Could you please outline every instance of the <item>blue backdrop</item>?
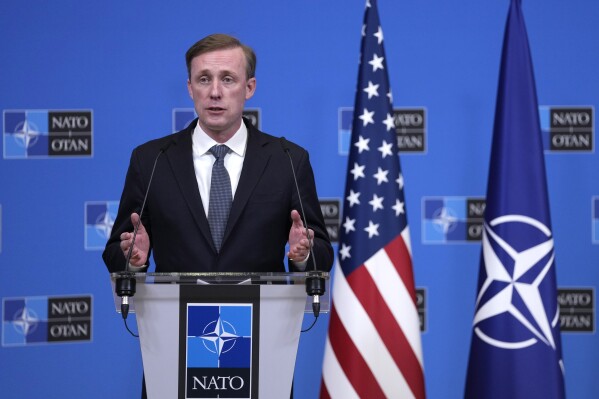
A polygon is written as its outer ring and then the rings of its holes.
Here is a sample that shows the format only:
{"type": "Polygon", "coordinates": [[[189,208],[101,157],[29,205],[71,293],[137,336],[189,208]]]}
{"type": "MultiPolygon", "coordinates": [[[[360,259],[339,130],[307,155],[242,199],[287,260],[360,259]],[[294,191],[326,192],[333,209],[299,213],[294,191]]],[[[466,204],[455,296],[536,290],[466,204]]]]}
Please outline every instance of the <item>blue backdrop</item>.
{"type": "MultiPolygon", "coordinates": [[[[293,140],[310,151],[320,198],[338,200],[343,194],[347,163],[342,109],[354,106],[364,2],[343,0],[287,2],[270,0],[174,1],[106,0],[101,2],[21,0],[0,4],[0,107],[3,111],[3,156],[0,160],[0,296],[3,300],[0,393],[2,398],[137,398],[141,379],[141,360],[138,342],[127,334],[113,307],[108,275],[100,257],[102,223],[92,218],[101,207],[112,209],[118,202],[131,150],[140,143],[172,132],[175,109],[193,107],[186,90],[185,50],[198,39],[212,32],[231,33],[255,48],[258,58],[256,94],[246,106],[259,110],[261,130],[293,140]],[[81,154],[73,156],[58,147],[57,153],[24,151],[56,133],[42,121],[60,112],[79,116],[80,128],[67,132],[62,143],[78,143],[81,154]],[[58,324],[54,333],[71,340],[24,339],[23,329],[39,329],[42,321],[58,324]],[[59,323],[69,315],[81,318],[80,330],[59,323]],[[14,315],[19,303],[26,303],[30,313],[14,315]],[[46,314],[48,309],[63,309],[58,315],[46,314]],[[80,332],[87,332],[87,339],[77,339],[80,332]]],[[[485,195],[503,33],[509,0],[380,1],[379,7],[395,107],[425,110],[424,150],[402,154],[416,283],[424,294],[423,337],[426,389],[430,398],[457,398],[463,396],[481,243],[434,230],[438,214],[425,211],[440,203],[450,210],[485,195]]],[[[556,254],[558,286],[572,295],[561,295],[560,304],[577,318],[562,317],[569,330],[562,333],[567,395],[572,398],[599,397],[599,342],[596,338],[594,292],[599,280],[599,184],[596,178],[599,162],[594,146],[594,112],[599,96],[599,3],[594,0],[524,0],[523,5],[535,71],[542,124],[547,143],[560,144],[560,132],[592,140],[590,144],[549,147],[545,153],[556,254]],[[558,110],[564,107],[582,110],[574,120],[558,110]]],[[[316,398],[320,384],[322,353],[329,318],[324,315],[313,331],[302,335],[295,379],[297,398],[316,398]]]]}

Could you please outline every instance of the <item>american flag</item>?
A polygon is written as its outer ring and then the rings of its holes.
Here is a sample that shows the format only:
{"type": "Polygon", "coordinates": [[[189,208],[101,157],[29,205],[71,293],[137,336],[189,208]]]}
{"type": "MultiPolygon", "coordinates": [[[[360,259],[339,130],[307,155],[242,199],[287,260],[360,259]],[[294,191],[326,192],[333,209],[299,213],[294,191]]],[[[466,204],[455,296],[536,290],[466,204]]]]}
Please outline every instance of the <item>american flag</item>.
{"type": "Polygon", "coordinates": [[[324,359],[321,398],[425,398],[421,343],[411,258],[409,231],[406,216],[402,177],[397,150],[391,93],[390,89],[383,45],[383,34],[379,21],[376,0],[369,0],[366,5],[362,35],[361,56],[353,122],[338,259],[334,272],[333,303],[324,359]]]}

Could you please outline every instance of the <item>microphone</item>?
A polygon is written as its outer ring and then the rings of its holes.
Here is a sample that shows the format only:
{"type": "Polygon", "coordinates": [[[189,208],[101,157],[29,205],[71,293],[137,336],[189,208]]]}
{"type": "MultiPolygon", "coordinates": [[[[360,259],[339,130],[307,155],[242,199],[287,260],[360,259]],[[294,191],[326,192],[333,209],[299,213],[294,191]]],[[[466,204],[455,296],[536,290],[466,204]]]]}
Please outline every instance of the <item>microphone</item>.
{"type": "MultiPolygon", "coordinates": [[[[280,137],[280,142],[283,149],[288,155],[291,167],[293,177],[299,202],[304,225],[308,239],[310,256],[313,261],[314,272],[318,272],[316,258],[313,252],[313,244],[309,234],[309,226],[308,226],[304,210],[300,191],[289,147],[288,142],[284,137],[280,137]]],[[[306,277],[306,293],[313,297],[312,308],[315,318],[318,318],[320,310],[320,296],[325,293],[325,287],[324,278],[316,276],[306,277]]]]}
{"type": "Polygon", "coordinates": [[[141,209],[139,215],[138,223],[134,226],[134,230],[131,245],[127,253],[124,270],[125,275],[116,279],[115,290],[116,294],[121,298],[121,314],[126,323],[126,321],[129,311],[129,297],[135,296],[136,288],[136,281],[132,273],[129,269],[129,263],[131,259],[136,237],[141,221],[147,198],[153,178],[156,166],[159,158],[173,143],[172,139],[164,146],[160,149],[158,154],[155,159],[144,197],[141,209]]]}

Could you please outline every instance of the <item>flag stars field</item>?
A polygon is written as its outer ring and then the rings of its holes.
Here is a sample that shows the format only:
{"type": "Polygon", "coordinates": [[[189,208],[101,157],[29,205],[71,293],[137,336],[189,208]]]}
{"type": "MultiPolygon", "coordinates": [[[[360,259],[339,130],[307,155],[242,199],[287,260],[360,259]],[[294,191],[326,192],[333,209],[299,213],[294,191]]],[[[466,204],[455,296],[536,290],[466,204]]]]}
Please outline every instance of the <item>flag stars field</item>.
{"type": "Polygon", "coordinates": [[[377,185],[381,185],[384,181],[384,183],[388,183],[388,179],[387,176],[389,172],[388,170],[383,170],[383,169],[379,167],[376,174],[373,175],[373,176],[377,181],[377,185]]]}
{"type": "Polygon", "coordinates": [[[368,87],[367,87],[362,90],[368,94],[368,99],[370,99],[374,96],[379,96],[378,92],[379,84],[373,84],[370,80],[368,83],[368,87]]]}
{"type": "Polygon", "coordinates": [[[342,259],[352,258],[351,257],[350,252],[351,248],[352,247],[345,244],[342,244],[341,248],[339,251],[339,253],[342,259]]]}
{"type": "Polygon", "coordinates": [[[377,148],[381,153],[381,155],[383,159],[387,156],[391,156],[393,155],[392,150],[392,143],[387,143],[386,139],[385,141],[384,139],[381,146],[377,148]]]}
{"type": "Polygon", "coordinates": [[[366,139],[361,136],[359,136],[359,138],[357,142],[353,144],[358,148],[359,153],[361,153],[364,151],[369,151],[369,146],[370,138],[366,139]]]}
{"type": "Polygon", "coordinates": [[[402,190],[404,185],[404,181],[403,176],[401,173],[396,181],[398,184],[399,189],[402,190]]]}
{"type": "Polygon", "coordinates": [[[395,212],[395,216],[398,216],[402,214],[405,214],[404,205],[405,204],[398,199],[396,199],[396,201],[395,205],[392,206],[392,208],[395,212]]]}
{"type": "Polygon", "coordinates": [[[373,211],[374,212],[376,212],[378,208],[379,209],[384,209],[382,203],[384,199],[384,197],[379,197],[375,194],[373,194],[373,197],[371,201],[369,201],[369,204],[372,205],[373,211]]]}
{"type": "Polygon", "coordinates": [[[363,122],[363,126],[365,127],[369,124],[374,124],[374,119],[373,119],[375,111],[369,111],[365,108],[364,107],[363,114],[359,116],[359,120],[360,118],[363,122]]]}
{"type": "Polygon", "coordinates": [[[383,64],[384,57],[380,57],[376,55],[378,54],[374,54],[372,60],[368,62],[371,66],[372,64],[373,72],[375,72],[379,69],[383,70],[384,69],[383,64]]]}
{"type": "Polygon", "coordinates": [[[380,225],[381,224],[376,224],[371,221],[369,221],[368,225],[369,226],[363,229],[368,233],[369,238],[371,238],[374,236],[378,236],[379,234],[378,229],[380,225]]]}
{"type": "Polygon", "coordinates": [[[347,198],[348,201],[351,208],[354,205],[359,205],[360,203],[359,199],[360,193],[356,193],[352,191],[351,189],[350,194],[347,198]]]}
{"type": "Polygon", "coordinates": [[[350,173],[352,173],[354,177],[354,180],[356,180],[361,177],[364,178],[365,178],[364,170],[365,166],[364,165],[360,165],[356,163],[354,163],[354,167],[351,171],[350,173]]]}
{"type": "Polygon", "coordinates": [[[395,124],[393,116],[389,113],[388,113],[386,118],[383,122],[383,123],[386,127],[387,131],[391,131],[390,130],[395,128],[395,124]]]}
{"type": "Polygon", "coordinates": [[[345,232],[346,234],[350,232],[351,231],[355,231],[355,219],[351,219],[348,217],[347,216],[344,223],[343,224],[344,229],[345,227],[345,232]]]}
{"type": "Polygon", "coordinates": [[[379,25],[377,32],[373,34],[378,40],[378,44],[380,45],[383,41],[383,32],[381,27],[379,25]]]}

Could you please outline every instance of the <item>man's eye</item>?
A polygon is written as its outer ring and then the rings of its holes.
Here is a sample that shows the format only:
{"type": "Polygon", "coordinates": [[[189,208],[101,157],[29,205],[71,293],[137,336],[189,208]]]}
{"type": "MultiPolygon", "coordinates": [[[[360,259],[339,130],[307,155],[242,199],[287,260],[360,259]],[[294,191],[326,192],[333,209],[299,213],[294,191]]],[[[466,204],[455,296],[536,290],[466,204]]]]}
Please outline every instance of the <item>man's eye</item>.
{"type": "Polygon", "coordinates": [[[206,77],[200,77],[198,81],[200,84],[204,84],[209,83],[209,79],[206,77]]]}
{"type": "Polygon", "coordinates": [[[232,83],[234,81],[231,77],[227,76],[228,77],[224,77],[223,80],[224,83],[232,83]]]}

